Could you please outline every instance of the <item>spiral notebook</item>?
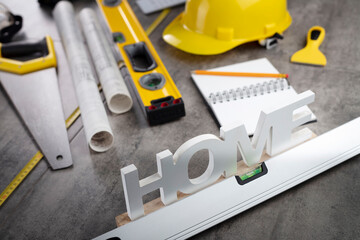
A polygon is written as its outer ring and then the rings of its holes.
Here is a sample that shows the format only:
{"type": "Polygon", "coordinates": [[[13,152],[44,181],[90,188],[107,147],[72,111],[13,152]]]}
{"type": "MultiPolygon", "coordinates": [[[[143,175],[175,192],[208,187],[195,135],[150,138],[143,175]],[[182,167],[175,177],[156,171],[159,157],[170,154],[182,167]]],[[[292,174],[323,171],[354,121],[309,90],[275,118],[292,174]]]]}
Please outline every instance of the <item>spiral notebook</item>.
{"type": "MultiPolygon", "coordinates": [[[[200,75],[192,74],[192,78],[204,98],[210,107],[220,126],[227,125],[236,122],[243,122],[249,135],[253,135],[261,112],[262,110],[273,106],[277,104],[288,100],[297,94],[293,87],[289,85],[289,83],[286,79],[282,79],[257,77],[232,77],[222,76],[200,75]]],[[[217,71],[240,72],[278,73],[275,67],[265,58],[254,60],[209,70],[217,71]]],[[[316,117],[306,105],[294,111],[294,114],[306,110],[312,114],[311,121],[316,121],[316,117]]]]}

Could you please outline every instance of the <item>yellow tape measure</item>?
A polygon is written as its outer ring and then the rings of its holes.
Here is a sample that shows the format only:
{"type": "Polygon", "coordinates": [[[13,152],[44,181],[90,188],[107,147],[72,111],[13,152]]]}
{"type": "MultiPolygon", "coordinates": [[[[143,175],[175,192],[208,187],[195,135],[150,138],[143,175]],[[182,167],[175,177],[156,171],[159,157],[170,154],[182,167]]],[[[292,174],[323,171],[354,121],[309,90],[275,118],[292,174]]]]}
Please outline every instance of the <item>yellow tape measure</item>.
{"type": "MultiPolygon", "coordinates": [[[[39,150],[30,160],[25,166],[0,195],[0,206],[2,205],[11,194],[20,184],[40,161],[43,157],[43,155],[39,150]]],[[[67,129],[73,124],[80,115],[81,113],[79,107],[77,107],[73,113],[66,119],[65,124],[67,129]]],[[[100,92],[102,88],[100,84],[98,86],[100,92]]]]}
{"type": "MultiPolygon", "coordinates": [[[[40,161],[43,157],[43,155],[39,150],[30,160],[11,182],[0,195],[0,206],[3,204],[12,193],[21,183],[28,175],[32,170],[40,161]]],[[[149,27],[146,32],[149,36],[153,31],[165,18],[170,11],[169,9],[166,9],[162,11],[162,12],[158,17],[149,27]]],[[[73,113],[67,118],[65,124],[67,129],[73,124],[80,115],[81,113],[79,107],[77,107],[73,113]]],[[[99,83],[98,89],[99,87],[99,91],[101,91],[101,86],[99,83]]]]}
{"type": "Polygon", "coordinates": [[[154,21],[147,29],[145,32],[148,36],[154,31],[157,27],[166,17],[169,13],[170,11],[169,7],[168,9],[164,9],[154,21]]]}
{"type": "MultiPolygon", "coordinates": [[[[30,160],[21,171],[17,175],[0,195],[0,207],[11,194],[20,184],[40,161],[43,157],[43,155],[39,150],[30,160]]],[[[66,121],[65,124],[67,129],[71,126],[80,115],[80,110],[78,107],[69,117],[66,121]]]]}
{"type": "Polygon", "coordinates": [[[26,177],[31,171],[38,163],[43,157],[42,153],[39,150],[33,157],[19,173],[11,182],[1,194],[0,197],[0,207],[5,201],[18,186],[26,177]]]}

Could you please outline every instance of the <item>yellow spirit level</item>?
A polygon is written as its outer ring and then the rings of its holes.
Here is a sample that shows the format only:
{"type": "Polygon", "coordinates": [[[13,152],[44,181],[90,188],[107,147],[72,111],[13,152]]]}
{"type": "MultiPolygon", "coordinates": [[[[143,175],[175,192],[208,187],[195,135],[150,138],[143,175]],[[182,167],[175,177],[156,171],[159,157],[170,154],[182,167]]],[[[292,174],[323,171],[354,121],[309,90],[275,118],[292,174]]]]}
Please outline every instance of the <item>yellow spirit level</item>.
{"type": "Polygon", "coordinates": [[[119,50],[122,55],[130,77],[130,81],[139,102],[148,120],[150,125],[154,125],[170,121],[185,116],[185,112],[184,103],[178,90],[153,46],[126,0],[96,0],[104,16],[119,50]]]}

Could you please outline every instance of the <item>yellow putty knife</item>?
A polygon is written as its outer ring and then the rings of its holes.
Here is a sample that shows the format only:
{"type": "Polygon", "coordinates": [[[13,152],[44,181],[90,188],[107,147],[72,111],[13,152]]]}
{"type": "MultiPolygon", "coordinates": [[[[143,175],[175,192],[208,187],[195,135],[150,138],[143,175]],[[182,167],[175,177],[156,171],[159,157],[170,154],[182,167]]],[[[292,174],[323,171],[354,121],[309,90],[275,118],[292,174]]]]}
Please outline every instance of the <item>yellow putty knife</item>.
{"type": "Polygon", "coordinates": [[[313,26],[309,31],[307,37],[307,45],[302,49],[293,54],[291,58],[291,62],[299,63],[304,64],[316,65],[325,66],[327,62],[325,55],[319,50],[319,47],[323,41],[325,36],[325,29],[319,26],[313,26]]]}

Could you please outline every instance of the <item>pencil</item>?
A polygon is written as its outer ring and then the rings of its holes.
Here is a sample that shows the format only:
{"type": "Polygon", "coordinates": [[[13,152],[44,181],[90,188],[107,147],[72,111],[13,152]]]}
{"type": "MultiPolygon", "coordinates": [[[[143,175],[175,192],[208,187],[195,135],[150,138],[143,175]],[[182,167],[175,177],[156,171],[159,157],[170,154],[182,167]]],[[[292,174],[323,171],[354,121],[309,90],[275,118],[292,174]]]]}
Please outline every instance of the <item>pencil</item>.
{"type": "Polygon", "coordinates": [[[224,72],[212,71],[200,70],[196,70],[192,72],[195,74],[202,75],[211,75],[224,76],[249,77],[267,77],[284,78],[288,78],[288,74],[284,74],[278,73],[279,74],[269,73],[260,73],[242,72],[224,72]]]}

